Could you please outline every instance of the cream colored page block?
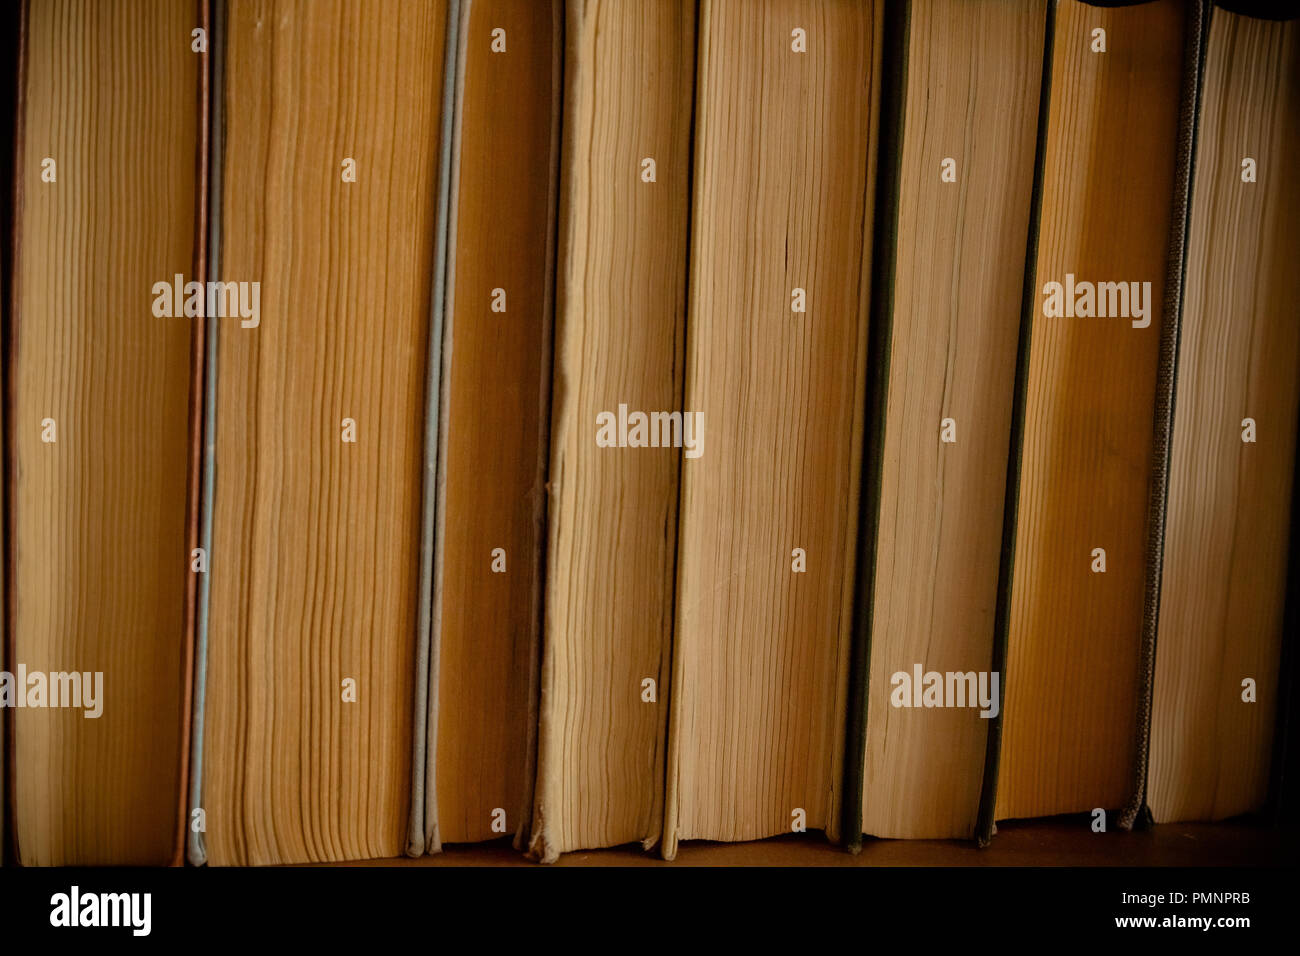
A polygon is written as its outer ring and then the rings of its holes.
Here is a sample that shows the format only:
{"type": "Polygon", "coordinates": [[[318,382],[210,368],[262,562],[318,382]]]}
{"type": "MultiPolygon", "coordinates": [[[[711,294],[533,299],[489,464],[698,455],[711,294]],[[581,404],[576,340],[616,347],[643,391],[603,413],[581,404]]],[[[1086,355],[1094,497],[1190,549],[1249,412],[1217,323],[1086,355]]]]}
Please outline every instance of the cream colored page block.
{"type": "Polygon", "coordinates": [[[186,499],[191,319],[154,316],[153,283],[193,272],[198,59],[188,48],[194,10],[177,3],[47,2],[27,4],[24,150],[15,161],[23,192],[16,323],[7,375],[11,376],[12,535],[13,658],[9,670],[102,672],[102,717],[87,719],[80,708],[14,710],[15,823],[20,861],[27,865],[167,864],[173,857],[179,800],[186,552],[186,499]],[[55,182],[42,182],[43,159],[53,158],[55,182]],[[41,441],[46,418],[55,420],[55,443],[41,441]]]}
{"type": "Polygon", "coordinates": [[[651,0],[574,1],[568,5],[565,102],[549,524],[550,529],[537,794],[532,850],[547,861],[567,850],[660,839],[668,668],[671,645],[680,450],[669,448],[601,448],[596,445],[596,418],[603,410],[678,411],[681,402],[694,49],[695,3],[651,0]],[[642,701],[645,679],[656,682],[657,700],[642,701]],[[641,179],[645,158],[655,162],[655,182],[641,179]]]}
{"type": "Polygon", "coordinates": [[[702,4],[685,407],[704,414],[703,455],[684,464],[665,853],[672,856],[678,839],[746,840],[790,831],[800,809],[810,830],[831,824],[840,773],[864,383],[867,302],[880,25],[875,4],[820,2],[719,3],[702,4]],[[806,551],[807,572],[792,572],[792,550],[806,551]],[[795,288],[805,289],[807,312],[792,312],[795,288]],[[795,28],[806,31],[807,53],[793,51],[795,28]]]}
{"type": "Polygon", "coordinates": [[[979,708],[894,708],[890,676],[899,671],[985,672],[992,654],[1007,458],[1035,153],[1046,7],[1044,0],[989,4],[941,0],[911,7],[891,350],[871,653],[862,825],[865,833],[896,838],[970,838],[976,822],[989,722],[979,708]],[[953,443],[941,442],[941,421],[951,418],[953,443]],[[953,183],[940,179],[944,160],[952,159],[953,183]]]}
{"type": "Polygon", "coordinates": [[[1215,9],[1211,19],[1198,138],[1176,400],[1151,737],[1149,804],[1157,821],[1220,819],[1261,808],[1266,795],[1277,701],[1300,378],[1300,328],[1295,320],[1300,284],[1294,253],[1300,245],[1300,188],[1296,181],[1296,156],[1300,154],[1300,25],[1251,19],[1215,9]],[[1242,182],[1244,158],[1256,161],[1255,183],[1242,182]],[[1242,442],[1244,418],[1256,421],[1255,443],[1242,442]],[[1255,680],[1255,703],[1244,702],[1242,681],[1255,680]]]}

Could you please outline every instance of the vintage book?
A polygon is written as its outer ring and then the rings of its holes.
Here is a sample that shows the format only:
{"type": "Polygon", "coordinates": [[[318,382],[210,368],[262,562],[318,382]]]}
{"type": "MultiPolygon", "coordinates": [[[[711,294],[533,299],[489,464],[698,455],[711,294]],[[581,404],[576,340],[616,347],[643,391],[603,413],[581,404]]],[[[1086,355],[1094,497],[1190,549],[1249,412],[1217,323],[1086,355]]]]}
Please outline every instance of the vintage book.
{"type": "Polygon", "coordinates": [[[203,59],[191,49],[191,31],[202,23],[199,4],[50,2],[24,4],[19,77],[14,224],[16,248],[5,372],[6,542],[5,685],[12,846],[17,861],[34,865],[165,864],[178,859],[187,717],[186,587],[190,561],[191,349],[201,325],[169,293],[201,269],[197,209],[201,195],[200,75],[203,59]]]}
{"type": "Polygon", "coordinates": [[[431,269],[431,302],[426,363],[423,456],[424,468],[421,485],[420,540],[417,587],[416,650],[412,737],[411,798],[406,854],[413,857],[442,849],[437,832],[437,790],[436,765],[438,666],[439,645],[434,624],[436,562],[439,536],[438,523],[443,423],[443,331],[449,291],[449,267],[458,116],[466,60],[465,30],[470,0],[447,0],[446,11],[434,207],[434,257],[431,269]]]}
{"type": "Polygon", "coordinates": [[[863,833],[884,837],[971,838],[975,833],[989,722],[999,712],[1000,684],[989,675],[1017,349],[1033,185],[1047,2],[1042,0],[989,4],[941,0],[909,4],[901,100],[901,154],[884,160],[892,164],[898,201],[875,255],[893,262],[893,274],[878,283],[892,298],[874,328],[882,343],[870,366],[882,389],[880,455],[867,457],[880,471],[864,476],[863,521],[861,545],[876,550],[859,562],[859,578],[875,570],[858,611],[865,623],[855,640],[869,643],[869,673],[853,675],[867,689],[865,739],[849,737],[850,752],[860,752],[860,779],[846,782],[846,842],[863,833]]]}
{"type": "Polygon", "coordinates": [[[704,0],[700,11],[691,258],[684,412],[695,420],[697,446],[683,462],[676,613],[663,853],[672,859],[681,839],[748,840],[801,829],[838,831],[863,423],[883,5],[796,0],[749,4],[727,0],[704,0]]]}
{"type": "Polygon", "coordinates": [[[459,10],[464,60],[453,163],[453,206],[442,351],[442,415],[434,593],[436,734],[431,736],[427,848],[497,838],[508,832],[524,832],[531,817],[535,706],[539,636],[550,374],[551,319],[562,4],[529,0],[462,0],[459,10]]]}
{"type": "Polygon", "coordinates": [[[218,327],[215,382],[211,544],[203,687],[202,778],[195,802],[207,825],[196,856],[214,864],[266,864],[398,856],[408,845],[413,778],[423,775],[414,755],[425,406],[440,169],[446,5],[415,0],[367,4],[269,0],[228,5],[223,40],[221,194],[212,211],[220,221],[219,279],[238,294],[239,311],[210,319],[218,327]]]}
{"type": "Polygon", "coordinates": [[[1159,547],[1151,522],[1163,500],[1173,346],[1177,333],[1191,119],[1194,111],[1200,8],[1175,0],[1116,6],[1059,0],[1052,34],[1035,253],[1015,417],[1010,484],[1016,503],[1008,522],[995,668],[1004,674],[1003,712],[990,745],[980,837],[987,840],[993,820],[1103,810],[1131,823],[1145,765],[1145,723],[1150,704],[1152,630],[1159,547]]]}
{"type": "Polygon", "coordinates": [[[1267,794],[1279,684],[1300,387],[1300,328],[1295,320],[1300,281],[1295,255],[1300,239],[1300,195],[1295,159],[1300,153],[1300,21],[1272,21],[1215,8],[1210,14],[1193,179],[1183,319],[1179,346],[1156,664],[1147,800],[1156,821],[1220,819],[1263,808],[1267,794]]]}
{"type": "Polygon", "coordinates": [[[536,795],[529,852],[547,862],[568,850],[639,842],[650,848],[660,839],[663,810],[664,750],[673,613],[679,469],[685,449],[671,445],[684,434],[681,411],[696,10],[692,0],[570,0],[567,6],[551,452],[549,473],[548,550],[536,795]],[[626,440],[632,415],[663,414],[666,434],[641,435],[642,447],[626,440]]]}
{"type": "MultiPolygon", "coordinates": [[[[21,191],[21,183],[14,175],[14,149],[0,150],[0,223],[0,330],[7,330],[16,304],[13,294],[16,263],[14,257],[16,235],[14,209],[21,191]]],[[[17,144],[16,127],[17,86],[21,63],[19,54],[22,19],[21,4],[10,4],[0,15],[0,58],[11,65],[0,74],[0,138],[12,144],[17,144]]],[[[4,865],[8,856],[9,831],[6,765],[9,758],[7,708],[0,707],[0,866],[4,865]]],[[[8,371],[0,361],[0,422],[4,422],[9,399],[6,384],[8,371]]],[[[0,673],[8,669],[5,613],[0,610],[0,673]]],[[[0,545],[0,589],[4,586],[4,567],[8,557],[6,548],[0,545]]],[[[0,528],[6,528],[6,495],[0,494],[0,528]]],[[[7,442],[0,442],[0,446],[7,456],[7,442]]],[[[0,344],[6,341],[5,332],[0,331],[0,344]]],[[[7,468],[0,468],[0,474],[7,474],[7,468]]]]}
{"type": "MultiPolygon", "coordinates": [[[[194,341],[192,420],[198,421],[191,448],[191,505],[198,510],[192,519],[191,575],[187,585],[187,626],[190,630],[188,746],[182,820],[184,861],[198,866],[206,862],[205,833],[206,822],[202,802],[203,756],[208,626],[212,575],[200,570],[195,558],[202,554],[204,568],[211,550],[215,465],[216,362],[219,345],[219,324],[204,318],[194,341]]],[[[202,267],[195,271],[203,282],[220,275],[224,131],[224,47],[226,2],[216,0],[204,4],[204,23],[208,33],[202,73],[200,102],[202,194],[199,202],[202,267]]]]}

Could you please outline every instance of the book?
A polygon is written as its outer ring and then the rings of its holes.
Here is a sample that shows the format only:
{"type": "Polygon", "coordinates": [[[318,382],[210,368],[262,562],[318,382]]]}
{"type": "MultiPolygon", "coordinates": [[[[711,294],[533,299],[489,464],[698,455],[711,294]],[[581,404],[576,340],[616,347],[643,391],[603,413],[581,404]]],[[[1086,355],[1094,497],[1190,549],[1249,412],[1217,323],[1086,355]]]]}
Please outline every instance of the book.
{"type": "Polygon", "coordinates": [[[1155,837],[1105,839],[1093,862],[1265,861],[1267,836],[1221,820],[1287,820],[1295,808],[1300,610],[1300,279],[1292,265],[1300,238],[1300,21],[1294,6],[1241,0],[373,0],[43,0],[0,12],[0,128],[14,144],[0,156],[0,420],[5,460],[0,510],[0,863],[63,865],[341,865],[439,853],[471,864],[603,849],[588,861],[833,862],[888,864],[956,851],[901,840],[990,842],[998,821],[1054,816],[991,852],[1074,855],[1092,832],[1159,825],[1155,837]]]}
{"type": "MultiPolygon", "coordinates": [[[[0,331],[0,343],[11,326],[10,317],[16,306],[13,295],[15,274],[16,228],[14,209],[21,192],[21,182],[14,174],[14,150],[0,151],[0,182],[7,187],[0,190],[0,331]]],[[[17,86],[21,65],[20,59],[22,20],[21,6],[11,4],[0,16],[0,51],[13,68],[0,73],[0,137],[17,146],[17,86]]],[[[10,758],[9,727],[6,708],[0,706],[0,867],[8,856],[9,836],[7,766],[10,758]]],[[[0,423],[4,422],[9,399],[5,363],[0,360],[0,423]]],[[[0,673],[8,669],[5,611],[0,610],[0,673]]],[[[0,527],[6,527],[7,496],[0,493],[0,527]]],[[[7,559],[7,548],[0,546],[0,587],[4,587],[4,565],[7,559]]],[[[0,441],[0,448],[7,448],[7,441],[0,441]]],[[[0,424],[0,429],[7,430],[7,425],[0,424]]],[[[0,472],[7,475],[7,465],[0,472]]]]}
{"type": "Polygon", "coordinates": [[[23,5],[19,56],[14,219],[15,248],[6,354],[6,668],[0,693],[7,717],[10,845],[14,859],[26,865],[167,864],[178,858],[188,709],[186,600],[191,524],[190,489],[193,316],[157,294],[201,267],[197,206],[201,190],[200,59],[190,47],[197,7],[183,4],[53,2],[23,5]]]}
{"type": "Polygon", "coordinates": [[[976,829],[989,722],[1000,710],[1000,686],[990,675],[1006,474],[1034,176],[1047,4],[1034,0],[994,5],[940,0],[907,5],[900,103],[901,153],[885,156],[897,193],[894,212],[876,249],[877,262],[893,262],[893,272],[877,284],[889,292],[883,312],[872,320],[882,342],[870,365],[880,391],[878,455],[867,454],[880,470],[864,477],[863,508],[859,642],[866,643],[855,680],[865,688],[865,740],[850,733],[848,750],[858,755],[858,778],[846,781],[845,838],[852,845],[862,832],[882,837],[973,838],[976,829]]]}
{"type": "Polygon", "coordinates": [[[876,149],[882,61],[883,5],[780,0],[759,5],[704,0],[700,17],[684,413],[696,417],[698,445],[683,461],[663,856],[671,860],[682,840],[746,841],[791,831],[839,829],[859,472],[862,446],[876,149]]]}
{"type": "Polygon", "coordinates": [[[679,468],[684,450],[670,444],[686,427],[681,413],[696,15],[694,2],[569,0],[565,23],[565,65],[545,601],[535,804],[529,854],[548,863],[569,850],[640,842],[649,849],[660,840],[663,813],[664,747],[673,620],[679,468]],[[669,440],[639,447],[626,445],[631,415],[662,414],[669,440]]]}
{"type": "Polygon", "coordinates": [[[1187,129],[1193,114],[1200,8],[1169,0],[1121,6],[1096,6],[1072,0],[1058,0],[1052,27],[1041,189],[1024,367],[1020,374],[1011,484],[1017,499],[1002,572],[1008,596],[1000,614],[994,669],[1004,673],[1004,703],[988,766],[981,839],[987,839],[993,820],[1088,812],[1117,813],[1127,825],[1145,766],[1144,716],[1150,707],[1152,559],[1151,515],[1164,493],[1159,448],[1166,441],[1170,343],[1176,340],[1186,187],[1187,129]]]}
{"type": "Polygon", "coordinates": [[[562,5],[528,0],[477,0],[460,4],[461,42],[464,49],[452,188],[454,197],[442,354],[442,411],[434,611],[437,632],[436,733],[428,758],[434,778],[428,847],[492,839],[514,831],[523,841],[531,815],[535,739],[549,397],[560,56],[562,52],[562,5]]]}
{"type": "Polygon", "coordinates": [[[216,865],[294,863],[398,856],[408,845],[417,765],[414,742],[424,436],[441,149],[443,69],[449,15],[445,4],[393,0],[371,5],[279,0],[228,6],[223,42],[221,193],[212,210],[220,225],[218,280],[239,292],[239,312],[211,319],[217,329],[216,360],[207,374],[215,384],[209,605],[203,658],[202,775],[194,799],[205,829],[190,858],[216,865]]]}
{"type": "Polygon", "coordinates": [[[1294,157],[1300,149],[1300,22],[1266,20],[1215,7],[1210,14],[1195,152],[1182,329],[1179,344],[1155,675],[1147,799],[1155,821],[1216,820],[1262,809],[1267,796],[1279,686],[1300,389],[1300,334],[1294,318],[1300,278],[1294,267],[1294,251],[1300,238],[1300,190],[1294,182],[1294,157]]]}

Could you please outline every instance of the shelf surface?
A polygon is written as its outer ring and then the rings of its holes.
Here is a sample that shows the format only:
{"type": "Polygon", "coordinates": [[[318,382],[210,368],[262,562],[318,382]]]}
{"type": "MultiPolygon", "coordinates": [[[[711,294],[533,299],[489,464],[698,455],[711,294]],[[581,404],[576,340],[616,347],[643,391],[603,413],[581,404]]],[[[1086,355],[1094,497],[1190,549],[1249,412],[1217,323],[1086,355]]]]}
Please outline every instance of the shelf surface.
{"type": "MultiPolygon", "coordinates": [[[[865,840],[861,854],[853,855],[826,841],[819,832],[744,843],[689,842],[681,844],[676,860],[670,863],[636,845],[566,853],[552,866],[687,866],[964,866],[1292,866],[1300,855],[1300,833],[1247,822],[1164,824],[1144,830],[1092,833],[1088,816],[1002,823],[990,846],[980,850],[973,842],[928,840],[865,840]]],[[[536,866],[504,840],[488,844],[447,846],[442,854],[417,858],[384,859],[333,865],[383,866],[536,866]]]]}

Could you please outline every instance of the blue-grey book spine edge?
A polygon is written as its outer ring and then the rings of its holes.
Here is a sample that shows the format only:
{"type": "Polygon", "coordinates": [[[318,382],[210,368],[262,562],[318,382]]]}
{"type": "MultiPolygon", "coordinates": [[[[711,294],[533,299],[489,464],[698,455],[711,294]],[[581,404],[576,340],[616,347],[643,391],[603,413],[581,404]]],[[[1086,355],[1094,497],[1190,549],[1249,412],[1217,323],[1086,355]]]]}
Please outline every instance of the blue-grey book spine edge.
{"type": "Polygon", "coordinates": [[[454,163],[463,48],[462,24],[467,22],[470,0],[448,0],[444,41],[443,74],[433,279],[427,358],[424,450],[419,575],[410,817],[406,853],[412,857],[441,850],[437,827],[436,766],[437,695],[439,663],[434,587],[437,552],[442,450],[444,439],[444,335],[451,335],[446,323],[449,312],[449,262],[451,258],[454,163]]]}
{"type": "Polygon", "coordinates": [[[1176,370],[1180,338],[1186,267],[1186,249],[1190,219],[1190,201],[1201,88],[1204,74],[1205,36],[1209,21],[1206,3],[1200,0],[1188,5],[1179,124],[1176,143],[1175,174],[1157,369],[1152,442],[1152,465],[1148,497],[1148,532],[1144,610],[1139,662],[1135,760],[1132,794],[1119,814],[1118,825],[1123,829],[1149,825],[1151,818],[1146,801],[1157,638],[1176,388],[1176,370]]]}
{"type": "Polygon", "coordinates": [[[885,8],[879,144],[872,246],[872,277],[867,352],[868,388],[866,416],[855,566],[853,638],[851,643],[840,826],[841,842],[851,854],[861,851],[865,747],[878,528],[890,362],[905,99],[911,0],[889,0],[885,8]]]}
{"type": "Polygon", "coordinates": [[[1036,270],[1043,188],[1045,152],[1050,104],[1056,10],[1055,0],[1047,4],[1029,226],[1026,247],[1020,324],[1008,454],[1008,466],[1003,511],[1003,532],[1000,553],[993,642],[990,671],[999,674],[1004,700],[987,731],[985,758],[975,836],[977,845],[985,848],[993,836],[1002,729],[1005,711],[1006,667],[1012,584],[1027,399],[1027,386],[1033,315],[1036,299],[1036,270]]]}
{"type": "MultiPolygon", "coordinates": [[[[198,576],[195,623],[193,688],[188,791],[190,812],[186,827],[186,858],[191,865],[200,866],[207,863],[204,828],[195,826],[195,821],[202,821],[204,720],[206,697],[206,670],[209,631],[212,561],[211,534],[216,482],[216,412],[217,362],[219,321],[207,321],[205,329],[205,373],[203,381],[203,442],[199,539],[199,546],[208,557],[208,570],[198,576]]],[[[225,121],[224,116],[225,0],[213,0],[210,10],[209,53],[209,120],[210,124],[207,186],[207,276],[203,279],[220,275],[221,253],[222,194],[225,121]]]]}

